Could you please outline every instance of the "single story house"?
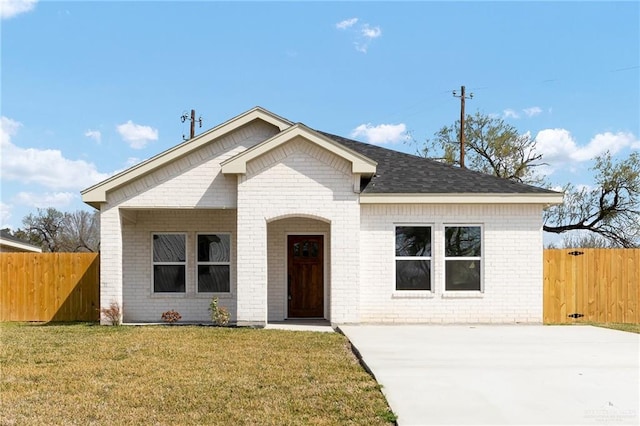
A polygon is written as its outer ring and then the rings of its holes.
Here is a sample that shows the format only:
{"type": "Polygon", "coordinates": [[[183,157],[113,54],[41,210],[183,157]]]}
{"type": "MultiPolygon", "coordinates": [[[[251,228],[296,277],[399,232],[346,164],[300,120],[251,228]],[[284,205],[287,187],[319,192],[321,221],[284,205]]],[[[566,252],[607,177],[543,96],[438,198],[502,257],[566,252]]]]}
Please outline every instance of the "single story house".
{"type": "Polygon", "coordinates": [[[101,212],[101,305],[121,304],[124,322],[157,322],[165,310],[176,309],[186,321],[208,321],[208,305],[213,296],[230,311],[233,324],[262,326],[271,321],[307,318],[325,319],[334,324],[355,323],[488,323],[542,322],[542,209],[562,201],[562,194],[333,135],[288,120],[258,106],[81,192],[84,201],[101,212]]]}
{"type": "Polygon", "coordinates": [[[23,240],[13,236],[11,234],[9,229],[2,229],[0,232],[0,253],[17,252],[30,253],[41,253],[42,249],[41,248],[23,240]]]}

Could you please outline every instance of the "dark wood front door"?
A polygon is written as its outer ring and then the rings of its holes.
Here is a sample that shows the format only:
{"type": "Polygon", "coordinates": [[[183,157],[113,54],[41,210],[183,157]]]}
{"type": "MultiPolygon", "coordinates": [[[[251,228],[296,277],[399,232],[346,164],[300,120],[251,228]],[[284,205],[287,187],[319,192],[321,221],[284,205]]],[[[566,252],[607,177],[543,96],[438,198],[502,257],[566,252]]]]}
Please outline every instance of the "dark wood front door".
{"type": "Polygon", "coordinates": [[[288,240],[288,318],[324,318],[324,267],[323,256],[324,252],[322,235],[289,235],[288,240]]]}

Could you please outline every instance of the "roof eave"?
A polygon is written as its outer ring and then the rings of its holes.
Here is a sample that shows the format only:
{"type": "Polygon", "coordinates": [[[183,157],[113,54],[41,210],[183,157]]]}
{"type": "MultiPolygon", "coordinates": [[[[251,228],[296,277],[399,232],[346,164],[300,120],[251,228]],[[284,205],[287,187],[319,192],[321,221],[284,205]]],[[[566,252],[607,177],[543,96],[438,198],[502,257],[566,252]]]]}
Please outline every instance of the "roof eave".
{"type": "Polygon", "coordinates": [[[372,194],[362,193],[360,196],[360,204],[533,204],[554,205],[562,203],[564,194],[560,193],[485,193],[481,194],[473,193],[432,193],[428,194],[420,193],[403,194],[399,193],[386,193],[372,194]]]}
{"type": "Polygon", "coordinates": [[[7,239],[0,237],[0,245],[6,246],[26,251],[30,252],[41,253],[42,249],[25,242],[23,243],[7,239]]]}
{"type": "Polygon", "coordinates": [[[279,128],[281,131],[291,126],[293,123],[261,107],[257,106],[248,111],[233,118],[194,138],[173,147],[143,162],[121,172],[107,179],[81,191],[83,202],[95,208],[99,208],[100,204],[106,202],[106,193],[111,190],[124,185],[155,170],[163,165],[168,163],[189,153],[207,143],[256,119],[260,119],[279,128]]]}

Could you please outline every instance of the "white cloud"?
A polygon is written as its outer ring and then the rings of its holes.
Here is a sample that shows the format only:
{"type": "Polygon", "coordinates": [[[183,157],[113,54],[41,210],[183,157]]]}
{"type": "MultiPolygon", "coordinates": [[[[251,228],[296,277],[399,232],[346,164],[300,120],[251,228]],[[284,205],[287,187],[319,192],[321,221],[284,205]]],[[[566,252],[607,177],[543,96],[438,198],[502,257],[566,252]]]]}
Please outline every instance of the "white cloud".
{"type": "Polygon", "coordinates": [[[532,107],[523,109],[523,112],[529,117],[533,117],[538,115],[542,113],[542,109],[536,106],[534,106],[532,107]]]}
{"type": "Polygon", "coordinates": [[[503,116],[506,118],[513,118],[518,119],[519,117],[519,115],[515,110],[511,109],[505,109],[503,112],[503,116]]]}
{"type": "Polygon", "coordinates": [[[343,30],[344,30],[351,27],[357,23],[359,18],[355,17],[353,18],[347,19],[339,22],[336,24],[336,28],[343,30]]]}
{"type": "Polygon", "coordinates": [[[141,159],[136,157],[128,157],[125,164],[126,164],[127,167],[130,167],[137,164],[141,162],[141,159]]]}
{"type": "Polygon", "coordinates": [[[28,12],[34,9],[37,2],[37,0],[0,0],[0,19],[8,19],[20,14],[28,12]]]}
{"type": "Polygon", "coordinates": [[[409,138],[406,132],[406,126],[404,123],[396,124],[382,124],[375,126],[369,123],[367,124],[362,124],[355,128],[351,133],[351,137],[364,137],[368,143],[377,145],[384,144],[393,144],[405,141],[409,138]]]}
{"type": "Polygon", "coordinates": [[[83,160],[71,160],[64,157],[60,150],[27,148],[18,147],[11,142],[11,137],[15,135],[21,124],[9,118],[2,116],[0,120],[0,143],[2,152],[0,177],[6,181],[19,181],[23,183],[32,183],[39,184],[54,190],[80,190],[107,178],[109,175],[98,172],[96,166],[83,160]]]}
{"type": "Polygon", "coordinates": [[[84,135],[94,140],[99,144],[101,143],[101,132],[97,130],[87,130],[84,135]]]}
{"type": "Polygon", "coordinates": [[[338,22],[335,27],[340,30],[350,30],[354,35],[354,39],[353,44],[356,50],[363,53],[367,53],[370,44],[373,40],[382,36],[382,29],[378,26],[372,26],[366,22],[359,25],[355,25],[359,22],[359,18],[351,18],[338,22]]]}
{"type": "Polygon", "coordinates": [[[569,131],[565,129],[557,129],[546,129],[539,132],[536,137],[537,150],[543,154],[543,161],[551,164],[556,163],[583,162],[591,160],[600,155],[608,151],[613,155],[625,148],[633,148],[640,143],[633,134],[628,132],[620,132],[616,133],[608,132],[598,134],[593,137],[587,145],[582,146],[578,145],[569,131]]]}
{"type": "Polygon", "coordinates": [[[13,208],[13,206],[2,202],[0,202],[0,228],[4,229],[11,226],[8,225],[10,219],[12,215],[11,212],[13,208]]]}
{"type": "Polygon", "coordinates": [[[61,208],[68,207],[77,197],[76,193],[68,192],[43,193],[39,194],[29,192],[20,192],[12,199],[15,203],[31,207],[42,208],[54,207],[59,209],[61,208]]]}
{"type": "MultiPolygon", "coordinates": [[[[535,106],[531,107],[522,109],[522,113],[528,117],[533,117],[542,114],[542,108],[535,106]]],[[[502,118],[506,118],[521,119],[521,113],[511,108],[503,110],[502,118]]]]}
{"type": "Polygon", "coordinates": [[[149,141],[153,141],[158,139],[158,130],[148,126],[135,124],[130,120],[125,123],[116,126],[118,132],[127,143],[134,149],[141,149],[145,147],[149,141]]]}
{"type": "Polygon", "coordinates": [[[383,34],[379,26],[374,27],[370,27],[369,24],[364,24],[361,29],[361,32],[362,36],[368,39],[374,39],[379,37],[383,34]]]}

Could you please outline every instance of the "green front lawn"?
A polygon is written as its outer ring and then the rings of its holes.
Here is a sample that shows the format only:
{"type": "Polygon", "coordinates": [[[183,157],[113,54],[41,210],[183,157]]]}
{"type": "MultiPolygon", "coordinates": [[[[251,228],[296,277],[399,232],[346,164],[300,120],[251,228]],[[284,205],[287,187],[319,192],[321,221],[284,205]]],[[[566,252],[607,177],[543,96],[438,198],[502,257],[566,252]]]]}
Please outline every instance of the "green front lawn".
{"type": "Polygon", "coordinates": [[[338,333],[324,333],[183,326],[102,327],[95,325],[21,325],[0,323],[0,424],[274,424],[386,424],[394,418],[377,384],[362,368],[350,350],[346,338],[338,333]]]}

